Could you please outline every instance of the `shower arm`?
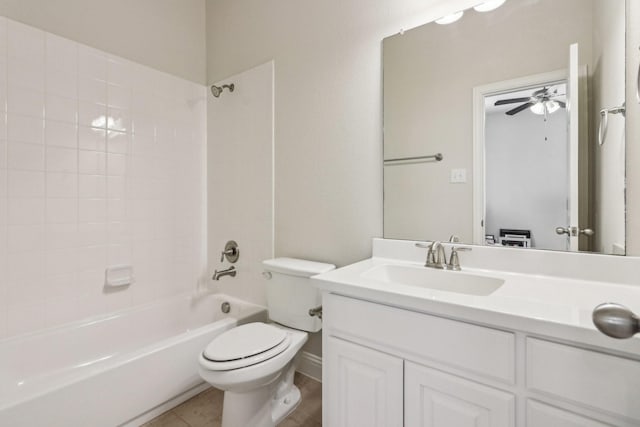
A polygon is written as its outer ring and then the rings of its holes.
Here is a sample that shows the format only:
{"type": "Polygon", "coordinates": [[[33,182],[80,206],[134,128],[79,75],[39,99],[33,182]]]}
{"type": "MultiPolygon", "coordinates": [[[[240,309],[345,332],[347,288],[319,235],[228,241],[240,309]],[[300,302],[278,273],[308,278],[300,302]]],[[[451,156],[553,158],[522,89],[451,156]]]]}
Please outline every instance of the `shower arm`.
{"type": "Polygon", "coordinates": [[[235,88],[235,84],[231,83],[229,84],[225,84],[221,86],[212,85],[211,87],[211,91],[214,97],[218,98],[221,95],[225,88],[229,90],[229,92],[234,92],[235,88]]]}

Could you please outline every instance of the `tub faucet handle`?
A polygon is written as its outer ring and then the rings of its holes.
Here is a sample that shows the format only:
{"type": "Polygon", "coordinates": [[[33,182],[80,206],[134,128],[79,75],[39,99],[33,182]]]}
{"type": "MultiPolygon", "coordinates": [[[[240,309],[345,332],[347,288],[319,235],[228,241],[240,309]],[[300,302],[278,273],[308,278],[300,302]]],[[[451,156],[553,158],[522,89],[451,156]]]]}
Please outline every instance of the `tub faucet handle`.
{"type": "Polygon", "coordinates": [[[226,243],[226,244],[224,249],[221,254],[220,262],[224,262],[225,256],[230,263],[234,263],[238,261],[239,257],[239,250],[238,245],[235,241],[231,240],[226,243]]]}

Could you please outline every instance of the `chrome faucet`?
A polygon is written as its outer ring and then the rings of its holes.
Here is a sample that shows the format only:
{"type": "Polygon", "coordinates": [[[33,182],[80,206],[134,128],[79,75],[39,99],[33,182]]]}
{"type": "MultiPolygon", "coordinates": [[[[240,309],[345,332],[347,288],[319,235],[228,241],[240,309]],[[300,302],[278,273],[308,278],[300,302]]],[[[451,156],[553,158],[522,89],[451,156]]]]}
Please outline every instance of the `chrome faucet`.
{"type": "Polygon", "coordinates": [[[234,266],[231,266],[230,268],[223,270],[218,271],[216,269],[212,278],[214,280],[219,281],[221,277],[228,276],[235,277],[237,273],[234,266]]]}
{"type": "MultiPolygon", "coordinates": [[[[439,241],[434,241],[429,244],[423,243],[415,243],[415,246],[419,248],[424,248],[428,249],[425,265],[425,267],[457,271],[461,270],[458,253],[460,251],[472,251],[471,247],[465,246],[451,246],[451,255],[449,261],[447,262],[445,249],[443,244],[439,241]]],[[[455,243],[459,242],[459,238],[453,234],[450,239],[450,243],[455,243]]]]}
{"type": "Polygon", "coordinates": [[[440,241],[433,241],[429,247],[425,266],[438,269],[444,269],[447,263],[446,259],[446,255],[444,247],[440,241]]]}

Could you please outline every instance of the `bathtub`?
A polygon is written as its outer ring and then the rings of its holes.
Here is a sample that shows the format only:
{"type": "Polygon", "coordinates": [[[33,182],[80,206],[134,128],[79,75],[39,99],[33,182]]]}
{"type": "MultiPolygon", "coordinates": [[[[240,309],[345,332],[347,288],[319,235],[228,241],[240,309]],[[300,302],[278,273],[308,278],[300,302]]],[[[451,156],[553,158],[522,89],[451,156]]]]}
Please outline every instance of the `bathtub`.
{"type": "Polygon", "coordinates": [[[34,333],[0,340],[0,426],[23,427],[45,426],[49,427],[102,426],[138,425],[205,388],[197,370],[197,355],[214,337],[238,324],[266,320],[266,309],[218,294],[195,297],[183,295],[151,304],[34,333]],[[221,312],[221,303],[229,301],[232,309],[227,315],[221,312]]]}

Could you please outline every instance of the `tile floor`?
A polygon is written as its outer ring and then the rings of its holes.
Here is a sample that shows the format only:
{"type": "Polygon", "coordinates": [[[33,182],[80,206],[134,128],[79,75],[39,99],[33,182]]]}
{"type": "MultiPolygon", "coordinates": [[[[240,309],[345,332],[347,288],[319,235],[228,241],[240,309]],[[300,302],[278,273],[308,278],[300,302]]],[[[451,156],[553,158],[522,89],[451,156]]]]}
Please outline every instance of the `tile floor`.
{"type": "MultiPolygon", "coordinates": [[[[220,427],[221,423],[223,392],[214,388],[210,388],[142,426],[143,427],[220,427]]],[[[296,410],[281,423],[278,427],[322,427],[322,388],[321,383],[303,375],[296,373],[294,381],[301,391],[302,401],[296,410]]]]}

